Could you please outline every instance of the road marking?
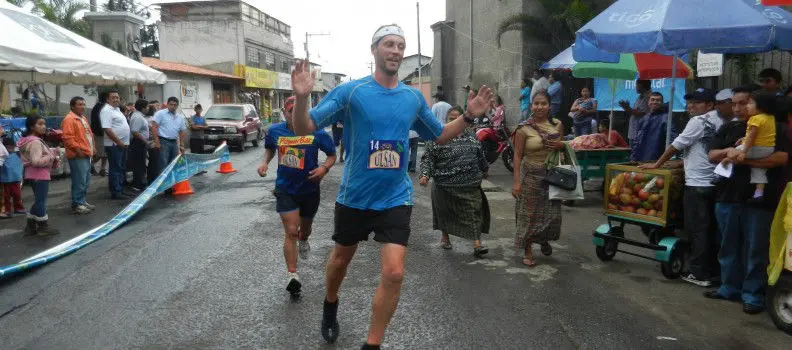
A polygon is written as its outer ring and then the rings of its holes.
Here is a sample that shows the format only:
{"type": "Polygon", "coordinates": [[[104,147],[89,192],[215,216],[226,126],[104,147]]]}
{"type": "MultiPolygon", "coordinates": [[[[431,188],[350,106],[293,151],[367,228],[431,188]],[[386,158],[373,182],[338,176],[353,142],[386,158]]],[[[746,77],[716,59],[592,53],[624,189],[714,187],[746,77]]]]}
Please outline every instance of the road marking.
{"type": "Polygon", "coordinates": [[[657,340],[661,340],[676,341],[679,339],[671,337],[663,336],[656,336],[657,340]]]}

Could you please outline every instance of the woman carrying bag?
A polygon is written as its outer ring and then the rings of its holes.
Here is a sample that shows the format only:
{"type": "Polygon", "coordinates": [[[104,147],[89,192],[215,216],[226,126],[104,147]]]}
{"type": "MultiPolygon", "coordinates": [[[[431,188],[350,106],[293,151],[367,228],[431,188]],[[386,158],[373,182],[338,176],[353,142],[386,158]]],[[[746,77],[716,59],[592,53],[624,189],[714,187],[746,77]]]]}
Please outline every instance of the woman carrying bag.
{"type": "Polygon", "coordinates": [[[515,246],[524,249],[523,264],[532,267],[536,266],[532,250],[532,243],[540,244],[542,253],[546,256],[552,255],[552,248],[548,242],[559,240],[562,220],[561,211],[561,200],[549,200],[549,184],[543,180],[547,174],[545,163],[551,152],[563,149],[566,143],[562,142],[563,128],[562,123],[550,117],[550,96],[544,90],[536,93],[532,102],[531,109],[533,116],[519,126],[514,137],[514,176],[512,194],[517,201],[515,206],[516,226],[515,246]]]}

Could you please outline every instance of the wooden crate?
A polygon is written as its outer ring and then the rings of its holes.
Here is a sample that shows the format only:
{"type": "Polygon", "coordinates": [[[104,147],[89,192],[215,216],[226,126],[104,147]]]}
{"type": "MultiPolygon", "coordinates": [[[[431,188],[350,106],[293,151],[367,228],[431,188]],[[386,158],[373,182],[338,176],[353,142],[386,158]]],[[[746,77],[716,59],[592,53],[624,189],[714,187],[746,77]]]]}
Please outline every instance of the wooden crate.
{"type": "Polygon", "coordinates": [[[638,163],[608,164],[606,168],[606,180],[604,190],[604,208],[606,215],[660,226],[681,225],[682,213],[682,198],[684,187],[684,172],[681,161],[668,161],[664,168],[648,170],[638,168],[638,163]]]}

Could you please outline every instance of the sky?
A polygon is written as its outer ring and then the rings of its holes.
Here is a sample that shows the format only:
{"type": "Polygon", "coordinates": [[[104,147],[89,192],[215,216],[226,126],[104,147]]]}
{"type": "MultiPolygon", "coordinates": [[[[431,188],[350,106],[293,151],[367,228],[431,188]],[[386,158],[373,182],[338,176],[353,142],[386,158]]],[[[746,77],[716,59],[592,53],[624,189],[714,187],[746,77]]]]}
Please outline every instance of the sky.
{"type": "MultiPolygon", "coordinates": [[[[295,57],[305,57],[304,45],[306,32],[313,33],[330,34],[326,36],[314,36],[309,39],[309,47],[312,62],[321,64],[323,72],[343,73],[355,79],[370,74],[369,62],[373,60],[370,50],[371,36],[380,25],[395,23],[404,28],[407,44],[405,56],[418,53],[418,34],[416,7],[416,2],[420,3],[420,19],[421,53],[426,56],[433,56],[433,32],[429,26],[445,19],[445,0],[275,0],[245,0],[260,10],[291,26],[295,57]]],[[[142,3],[156,3],[156,0],[146,0],[142,3]]]]}

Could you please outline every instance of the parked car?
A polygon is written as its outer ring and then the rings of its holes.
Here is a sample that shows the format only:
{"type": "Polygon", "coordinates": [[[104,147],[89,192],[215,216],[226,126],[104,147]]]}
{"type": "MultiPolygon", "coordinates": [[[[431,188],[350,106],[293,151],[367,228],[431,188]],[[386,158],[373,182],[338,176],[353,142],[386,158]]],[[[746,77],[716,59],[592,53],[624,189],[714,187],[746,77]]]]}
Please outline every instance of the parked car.
{"type": "Polygon", "coordinates": [[[263,138],[262,125],[259,114],[252,104],[214,104],[208,109],[204,115],[208,128],[204,133],[204,137],[206,144],[217,146],[225,140],[229,146],[233,146],[239,149],[240,151],[244,151],[247,142],[251,142],[254,147],[259,147],[259,141],[263,138]]]}

